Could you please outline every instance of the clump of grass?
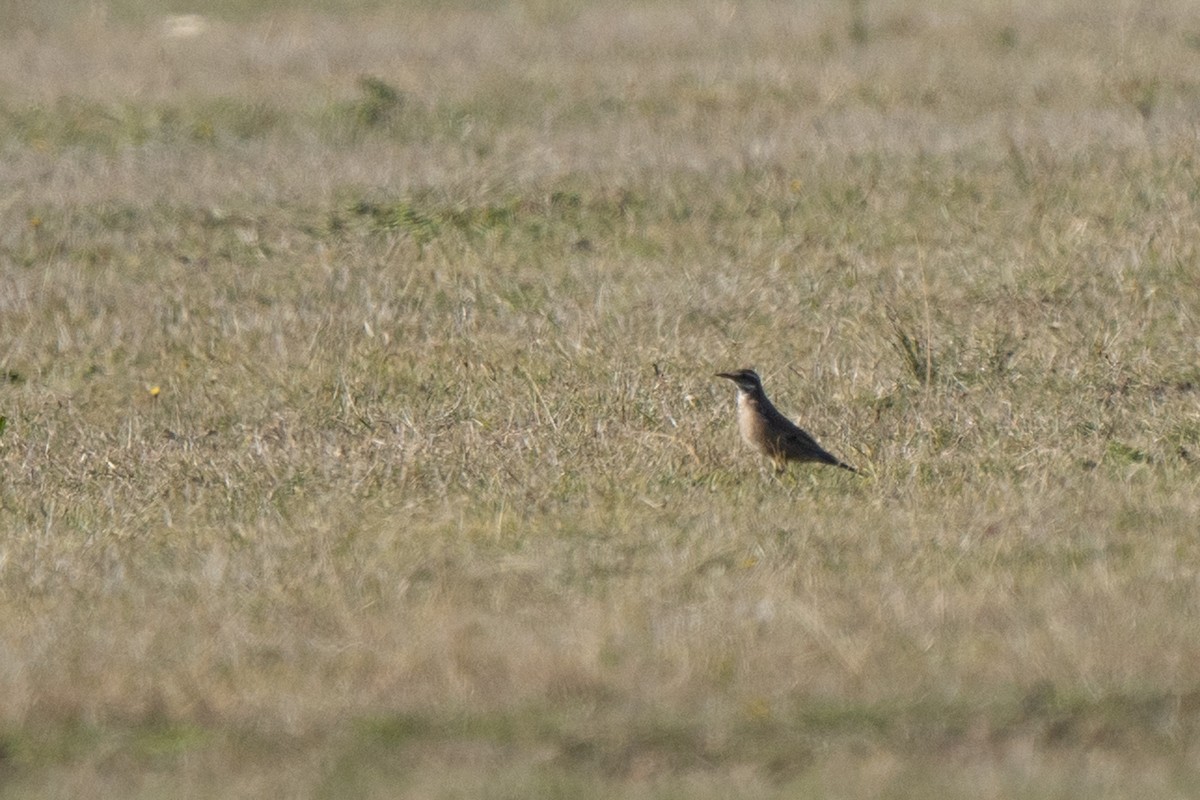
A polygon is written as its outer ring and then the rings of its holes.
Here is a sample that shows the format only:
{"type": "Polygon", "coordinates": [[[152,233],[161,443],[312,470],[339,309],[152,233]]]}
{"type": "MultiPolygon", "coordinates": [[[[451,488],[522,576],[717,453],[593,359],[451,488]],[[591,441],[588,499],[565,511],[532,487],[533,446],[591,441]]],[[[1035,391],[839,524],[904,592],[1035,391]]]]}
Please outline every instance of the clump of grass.
{"type": "Polygon", "coordinates": [[[907,373],[922,386],[931,386],[938,378],[938,365],[930,343],[930,328],[926,326],[923,334],[916,333],[912,325],[904,322],[895,308],[889,308],[887,316],[892,332],[892,346],[899,355],[907,373]]]}
{"type": "Polygon", "coordinates": [[[354,112],[357,120],[365,129],[391,129],[399,122],[405,109],[406,98],[403,92],[380,78],[368,75],[360,77],[357,84],[362,96],[354,103],[354,112]]]}
{"type": "Polygon", "coordinates": [[[378,204],[363,200],[356,203],[350,209],[354,215],[369,218],[377,231],[400,231],[410,236],[420,245],[426,244],[437,237],[440,227],[438,219],[421,210],[409,201],[402,201],[390,204],[378,204]]]}
{"type": "Polygon", "coordinates": [[[1122,100],[1132,106],[1145,122],[1150,120],[1156,108],[1160,91],[1158,79],[1133,78],[1122,82],[1119,87],[1119,95],[1122,100]]]}

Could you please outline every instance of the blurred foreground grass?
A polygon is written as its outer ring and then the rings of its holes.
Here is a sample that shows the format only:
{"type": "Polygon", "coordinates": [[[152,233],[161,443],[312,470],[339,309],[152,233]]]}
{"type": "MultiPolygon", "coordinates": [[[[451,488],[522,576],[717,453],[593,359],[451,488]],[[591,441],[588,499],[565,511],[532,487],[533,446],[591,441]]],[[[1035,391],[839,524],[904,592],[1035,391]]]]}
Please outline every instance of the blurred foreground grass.
{"type": "Polygon", "coordinates": [[[591,796],[1178,797],[1197,795],[1200,710],[1196,461],[1200,448],[1196,126],[1200,17],[1188,4],[892,4],[536,4],[236,13],[171,24],[172,7],[24,13],[0,50],[0,793],[4,796],[591,796]],[[867,478],[808,468],[775,482],[736,441],[731,392],[712,372],[756,365],[776,402],[867,478]]]}

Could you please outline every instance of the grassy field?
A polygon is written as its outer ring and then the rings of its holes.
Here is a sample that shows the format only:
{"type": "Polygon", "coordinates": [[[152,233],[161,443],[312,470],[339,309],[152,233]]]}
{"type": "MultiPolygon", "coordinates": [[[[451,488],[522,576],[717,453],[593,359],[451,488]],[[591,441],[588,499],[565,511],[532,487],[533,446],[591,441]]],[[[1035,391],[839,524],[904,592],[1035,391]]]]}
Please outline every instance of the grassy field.
{"type": "Polygon", "coordinates": [[[255,12],[229,1],[197,20],[178,2],[9,3],[0,52],[0,797],[1184,798],[1200,793],[1200,9],[1187,2],[599,2],[272,4],[255,12]],[[733,387],[712,373],[754,365],[778,405],[865,475],[802,467],[777,480],[736,437],[733,387]]]}

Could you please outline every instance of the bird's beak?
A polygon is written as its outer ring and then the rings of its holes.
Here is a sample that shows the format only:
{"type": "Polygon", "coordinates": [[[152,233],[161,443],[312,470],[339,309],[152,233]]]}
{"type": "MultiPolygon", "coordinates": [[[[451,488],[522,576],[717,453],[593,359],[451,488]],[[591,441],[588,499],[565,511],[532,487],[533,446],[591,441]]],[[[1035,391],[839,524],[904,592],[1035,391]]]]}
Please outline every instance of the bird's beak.
{"type": "Polygon", "coordinates": [[[731,373],[715,373],[714,376],[736,381],[736,376],[731,373]]]}

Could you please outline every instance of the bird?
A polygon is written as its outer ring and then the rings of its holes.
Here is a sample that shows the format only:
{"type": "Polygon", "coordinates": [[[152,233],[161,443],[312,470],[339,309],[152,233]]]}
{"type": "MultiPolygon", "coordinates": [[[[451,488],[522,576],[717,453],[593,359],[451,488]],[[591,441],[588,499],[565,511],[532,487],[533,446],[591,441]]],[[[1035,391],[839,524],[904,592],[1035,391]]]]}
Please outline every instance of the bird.
{"type": "Polygon", "coordinates": [[[742,369],[735,372],[721,372],[714,375],[733,381],[737,388],[738,424],[742,439],[772,461],[777,475],[783,473],[789,461],[816,462],[835,466],[857,474],[857,469],[840,460],[821,447],[811,436],[780,413],[767,397],[758,374],[752,369],[742,369]]]}

